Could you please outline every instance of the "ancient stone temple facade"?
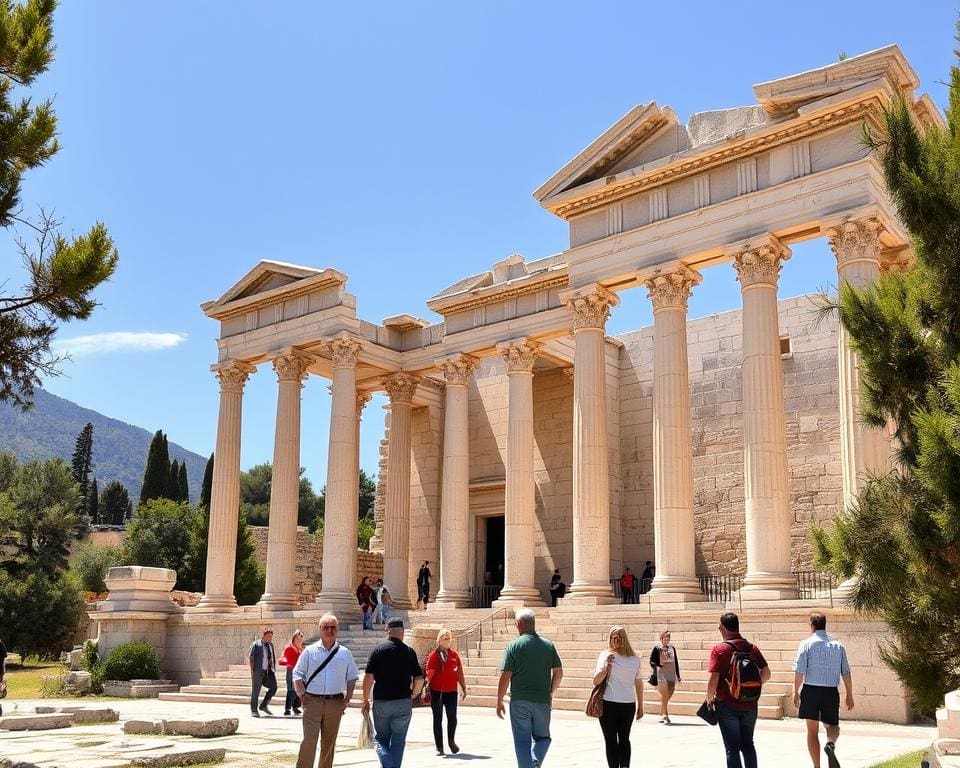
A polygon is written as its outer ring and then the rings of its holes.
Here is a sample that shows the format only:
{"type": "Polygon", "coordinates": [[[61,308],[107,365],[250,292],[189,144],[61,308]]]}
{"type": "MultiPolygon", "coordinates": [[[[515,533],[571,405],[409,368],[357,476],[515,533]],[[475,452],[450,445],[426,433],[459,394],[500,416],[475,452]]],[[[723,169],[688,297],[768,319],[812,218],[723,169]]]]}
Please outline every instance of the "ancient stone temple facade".
{"type": "Polygon", "coordinates": [[[344,272],[264,260],[203,311],[220,325],[215,373],[221,386],[206,591],[197,612],[227,613],[237,608],[232,592],[244,383],[252,373],[277,375],[277,416],[264,610],[293,608],[301,388],[319,377],[332,391],[322,588],[314,607],[353,606],[359,421],[372,392],[385,392],[391,401],[380,505],[385,577],[401,606],[415,600],[414,577],[421,560],[433,561],[435,599],[441,604],[468,607],[472,589],[486,582],[501,585],[502,604],[543,605],[553,568],[561,568],[571,604],[610,602],[612,576],[655,560],[654,601],[701,601],[701,574],[743,574],[742,599],[794,598],[797,571],[811,568],[808,524],[835,516],[866,474],[890,466],[889,433],[864,427],[857,418],[857,359],[834,319],[819,322],[810,298],[780,298],[779,273],[795,242],[824,237],[836,255],[836,271],[822,280],[867,285],[884,271],[909,264],[908,239],[886,194],[877,161],[866,154],[858,138],[863,124],[876,124],[881,107],[903,95],[922,125],[942,119],[899,49],[893,46],[757,86],[755,106],[699,113],[682,125],[671,109],[651,103],[632,109],[533,193],[544,208],[570,223],[570,248],[534,261],[514,255],[437,293],[426,305],[443,320],[431,323],[406,314],[376,323],[360,318],[344,272]],[[687,319],[688,300],[711,270],[731,270],[742,289],[740,309],[708,318],[687,319]],[[652,305],[654,325],[611,339],[605,329],[623,291],[643,291],[652,305]]]}

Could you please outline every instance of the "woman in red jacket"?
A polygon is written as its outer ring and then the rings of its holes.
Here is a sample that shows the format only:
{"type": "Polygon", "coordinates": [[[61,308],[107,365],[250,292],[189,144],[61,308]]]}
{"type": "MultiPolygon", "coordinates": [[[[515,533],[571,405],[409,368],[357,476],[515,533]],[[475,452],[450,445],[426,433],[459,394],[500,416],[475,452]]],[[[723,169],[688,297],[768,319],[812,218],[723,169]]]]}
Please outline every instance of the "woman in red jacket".
{"type": "Polygon", "coordinates": [[[286,694],[284,715],[289,716],[292,712],[296,715],[301,715],[300,703],[293,685],[292,674],[304,646],[304,633],[298,629],[294,634],[290,643],[284,649],[277,663],[286,668],[286,694]]]}
{"type": "Polygon", "coordinates": [[[442,629],[437,636],[437,647],[429,654],[426,665],[426,676],[430,691],[433,717],[433,729],[438,757],[444,754],[442,732],[442,713],[446,708],[448,743],[452,753],[456,754],[460,751],[455,741],[455,734],[457,723],[457,690],[459,685],[461,701],[465,698],[467,693],[461,660],[456,650],[451,647],[453,633],[448,629],[442,629]]]}

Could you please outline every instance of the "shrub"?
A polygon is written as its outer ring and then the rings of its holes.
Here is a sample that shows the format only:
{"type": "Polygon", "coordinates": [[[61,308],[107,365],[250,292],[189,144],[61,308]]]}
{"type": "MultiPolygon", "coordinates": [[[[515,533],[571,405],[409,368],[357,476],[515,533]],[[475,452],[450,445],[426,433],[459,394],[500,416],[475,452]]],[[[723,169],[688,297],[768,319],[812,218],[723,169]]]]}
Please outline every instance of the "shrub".
{"type": "Polygon", "coordinates": [[[70,573],[49,575],[43,572],[31,572],[12,577],[0,569],[0,626],[4,631],[3,641],[8,649],[14,649],[24,655],[37,655],[42,659],[56,659],[62,651],[71,649],[73,638],[83,620],[85,605],[76,577],[70,573]]]}
{"type": "Polygon", "coordinates": [[[40,694],[41,698],[63,698],[66,694],[66,688],[67,674],[56,674],[58,675],[41,676],[40,681],[40,694]]]}
{"type": "Polygon", "coordinates": [[[156,679],[160,677],[160,662],[159,657],[155,650],[145,641],[132,641],[118,646],[109,653],[103,663],[103,678],[107,680],[114,680],[127,681],[137,679],[156,679]]]}
{"type": "Polygon", "coordinates": [[[99,694],[103,692],[104,666],[100,659],[96,642],[88,639],[83,646],[81,664],[82,668],[91,673],[91,688],[90,692],[94,694],[99,694]]]}
{"type": "Polygon", "coordinates": [[[79,578],[82,587],[86,592],[103,593],[107,591],[104,578],[110,567],[124,565],[124,552],[121,547],[106,545],[98,545],[91,543],[86,543],[78,547],[76,556],[72,564],[72,568],[79,578]]]}

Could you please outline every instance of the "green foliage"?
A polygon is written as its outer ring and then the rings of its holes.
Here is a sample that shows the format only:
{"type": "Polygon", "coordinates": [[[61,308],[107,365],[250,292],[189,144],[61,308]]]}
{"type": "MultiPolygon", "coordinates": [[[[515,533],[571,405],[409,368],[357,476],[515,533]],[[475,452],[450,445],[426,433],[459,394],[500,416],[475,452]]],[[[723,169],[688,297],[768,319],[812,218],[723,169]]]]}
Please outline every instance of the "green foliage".
{"type": "MultiPolygon", "coordinates": [[[[250,525],[265,526],[269,521],[270,492],[272,480],[272,464],[264,463],[255,466],[246,472],[241,473],[240,488],[241,515],[250,525]]],[[[301,468],[300,473],[298,511],[298,525],[309,526],[317,516],[323,512],[324,502],[322,495],[318,496],[314,491],[310,480],[303,476],[305,469],[301,468]]]]}
{"type": "Polygon", "coordinates": [[[189,503],[190,501],[189,483],[188,482],[186,462],[185,461],[179,465],[178,474],[178,481],[177,490],[178,500],[189,503]]]}
{"type": "Polygon", "coordinates": [[[80,545],[77,549],[71,567],[83,589],[88,592],[103,593],[107,591],[104,578],[109,568],[123,565],[126,558],[123,547],[93,544],[88,542],[80,545]]]}
{"type": "Polygon", "coordinates": [[[265,590],[265,570],[255,558],[255,547],[251,533],[243,516],[239,516],[236,552],[236,563],[234,587],[234,594],[239,605],[253,605],[259,600],[265,590]]]}
{"type": "Polygon", "coordinates": [[[361,469],[359,475],[359,516],[361,519],[367,517],[373,517],[376,492],[376,482],[361,469]]]}
{"type": "Polygon", "coordinates": [[[4,451],[0,453],[0,493],[4,493],[8,491],[13,482],[18,464],[16,457],[12,452],[4,451]]]}
{"type": "Polygon", "coordinates": [[[103,674],[105,680],[127,681],[137,679],[158,679],[160,675],[160,658],[156,651],[146,641],[131,641],[117,646],[109,653],[103,663],[103,674]]]}
{"type": "Polygon", "coordinates": [[[76,513],[81,517],[86,517],[93,523],[97,522],[95,516],[91,514],[90,486],[89,485],[92,466],[93,440],[93,424],[88,422],[77,436],[74,450],[71,461],[71,469],[73,478],[78,487],[79,494],[76,513]]]}
{"type": "Polygon", "coordinates": [[[103,692],[104,672],[104,665],[100,659],[98,651],[98,647],[95,641],[89,639],[84,642],[82,650],[81,664],[82,668],[91,673],[91,685],[90,692],[93,694],[100,694],[103,692]]]}
{"type": "Polygon", "coordinates": [[[97,479],[94,477],[90,486],[89,495],[89,513],[88,518],[92,524],[97,524],[101,523],[99,508],[99,489],[97,479]]]}
{"type": "Polygon", "coordinates": [[[119,482],[113,481],[107,484],[100,495],[99,506],[101,522],[110,525],[123,525],[128,515],[131,504],[127,489],[119,482]]]}
{"type": "Polygon", "coordinates": [[[182,565],[178,570],[177,587],[182,590],[192,592],[203,592],[205,588],[205,579],[208,544],[209,511],[207,507],[202,506],[197,508],[189,534],[188,547],[182,565]]]}
{"type": "Polygon", "coordinates": [[[196,522],[196,511],[187,504],[174,502],[167,499],[154,499],[141,504],[137,509],[136,514],[126,527],[125,564],[168,568],[180,571],[190,546],[190,533],[196,522]]]}
{"type": "Polygon", "coordinates": [[[5,0],[0,3],[0,227],[8,228],[18,223],[30,229],[36,237],[36,250],[31,250],[23,238],[17,243],[28,277],[26,285],[9,295],[0,294],[0,398],[27,409],[42,375],[56,375],[62,359],[49,349],[59,322],[87,318],[98,304],[90,295],[96,287],[111,277],[119,257],[105,227],[98,222],[87,234],[70,239],[59,233],[60,222],[42,212],[38,224],[20,218],[23,174],[48,162],[58,151],[56,116],[50,99],[32,105],[30,98],[14,98],[15,91],[29,87],[48,67],[53,57],[53,16],[56,0],[29,0],[22,4],[5,0]]]}
{"type": "Polygon", "coordinates": [[[214,455],[212,452],[206,463],[201,486],[200,495],[198,503],[200,507],[209,510],[211,501],[212,491],[212,486],[214,463],[214,455]]]}
{"type": "Polygon", "coordinates": [[[180,497],[179,480],[179,463],[176,459],[170,463],[169,470],[169,477],[167,489],[167,493],[165,497],[177,502],[185,500],[180,497]]]}
{"type": "Polygon", "coordinates": [[[39,570],[23,571],[14,576],[0,568],[0,624],[3,628],[5,645],[23,655],[37,655],[44,659],[56,658],[62,651],[68,649],[84,615],[85,606],[78,581],[70,573],[52,573],[39,570]]]}
{"type": "Polygon", "coordinates": [[[358,547],[365,550],[369,548],[370,539],[375,535],[375,525],[373,517],[362,517],[358,523],[358,547]]]}
{"type": "Polygon", "coordinates": [[[86,521],[78,518],[76,511],[78,492],[69,468],[61,459],[53,459],[45,462],[35,461],[16,467],[8,492],[0,494],[0,539],[9,541],[12,553],[0,553],[0,565],[11,573],[34,568],[55,572],[65,569],[70,546],[85,531],[86,521]]]}
{"type": "Polygon", "coordinates": [[[170,482],[170,463],[167,442],[162,430],[157,430],[150,445],[148,451],[139,501],[143,502],[155,499],[167,499],[170,482]]]}
{"type": "Polygon", "coordinates": [[[879,429],[895,423],[898,468],[886,475],[869,478],[856,499],[829,530],[813,529],[819,562],[840,576],[860,575],[852,600],[858,609],[879,613],[892,628],[892,639],[881,655],[911,690],[918,710],[929,715],[941,703],[945,692],[960,687],[957,650],[960,646],[960,66],[952,67],[947,127],[923,129],[913,119],[911,107],[901,100],[884,111],[882,132],[865,131],[865,140],[880,161],[889,192],[911,237],[916,263],[909,271],[884,274],[875,285],[859,289],[843,284],[836,307],[858,357],[861,380],[861,419],[879,429]]]}

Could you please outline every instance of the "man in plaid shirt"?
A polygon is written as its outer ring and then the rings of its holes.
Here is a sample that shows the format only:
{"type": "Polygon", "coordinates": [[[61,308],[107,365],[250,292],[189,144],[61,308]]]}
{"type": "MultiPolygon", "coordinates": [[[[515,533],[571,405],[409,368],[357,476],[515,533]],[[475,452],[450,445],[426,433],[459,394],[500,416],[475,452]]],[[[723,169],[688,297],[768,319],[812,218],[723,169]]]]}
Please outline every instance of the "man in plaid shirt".
{"type": "Polygon", "coordinates": [[[851,672],[845,649],[839,641],[826,634],[826,616],[821,613],[814,613],[809,616],[810,636],[799,645],[795,664],[794,703],[798,708],[798,716],[807,721],[807,744],[814,768],[820,768],[819,723],[823,722],[828,740],[825,745],[829,768],[841,768],[835,753],[836,742],[839,736],[839,682],[843,679],[846,695],[845,703],[848,710],[852,710],[854,706],[851,672]]]}

